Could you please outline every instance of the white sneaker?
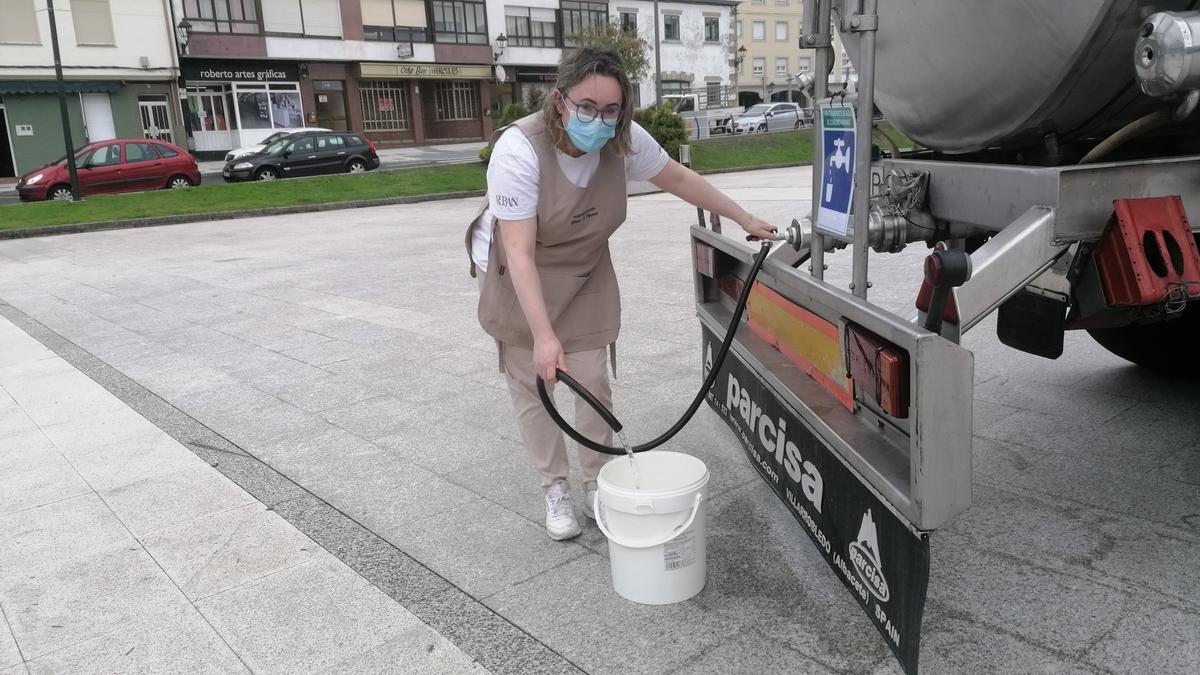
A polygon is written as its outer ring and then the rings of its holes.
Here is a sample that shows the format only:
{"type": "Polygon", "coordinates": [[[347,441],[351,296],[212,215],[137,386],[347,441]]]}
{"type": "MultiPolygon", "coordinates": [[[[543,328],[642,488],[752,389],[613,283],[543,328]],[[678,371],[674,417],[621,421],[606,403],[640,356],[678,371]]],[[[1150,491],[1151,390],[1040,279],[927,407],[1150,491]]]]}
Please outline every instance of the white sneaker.
{"type": "Polygon", "coordinates": [[[563,540],[572,538],[580,534],[580,528],[573,511],[568,490],[564,483],[556,483],[546,488],[545,494],[546,504],[546,528],[548,536],[554,540],[563,540]]]}
{"type": "Polygon", "coordinates": [[[583,511],[585,515],[595,521],[596,517],[594,507],[597,491],[597,489],[595,485],[584,488],[585,500],[583,506],[583,511]]]}

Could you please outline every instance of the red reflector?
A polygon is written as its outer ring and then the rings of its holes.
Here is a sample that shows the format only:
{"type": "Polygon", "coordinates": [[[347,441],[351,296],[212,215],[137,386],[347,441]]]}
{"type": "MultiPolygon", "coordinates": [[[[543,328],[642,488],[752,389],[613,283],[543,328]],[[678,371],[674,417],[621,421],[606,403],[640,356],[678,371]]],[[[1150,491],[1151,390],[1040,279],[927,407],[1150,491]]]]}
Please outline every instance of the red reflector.
{"type": "Polygon", "coordinates": [[[847,328],[847,340],[849,369],[857,391],[872,398],[885,413],[897,418],[908,418],[909,400],[909,359],[906,351],[863,328],[850,324],[847,328]]]}
{"type": "Polygon", "coordinates": [[[369,141],[369,147],[371,151],[372,152],[376,152],[376,147],[373,141],[369,141]]]}
{"type": "Polygon", "coordinates": [[[1111,306],[1141,306],[1155,304],[1166,300],[1174,288],[1188,297],[1200,297],[1200,257],[1180,196],[1119,200],[1114,201],[1114,213],[1095,251],[1095,258],[1107,304],[1111,306]]]}
{"type": "Polygon", "coordinates": [[[696,240],[693,244],[694,263],[696,271],[700,274],[711,279],[716,279],[716,263],[715,248],[696,240]]]}
{"type": "Polygon", "coordinates": [[[720,291],[736,302],[740,297],[745,284],[743,280],[731,274],[723,274],[718,279],[718,287],[720,291]]]}

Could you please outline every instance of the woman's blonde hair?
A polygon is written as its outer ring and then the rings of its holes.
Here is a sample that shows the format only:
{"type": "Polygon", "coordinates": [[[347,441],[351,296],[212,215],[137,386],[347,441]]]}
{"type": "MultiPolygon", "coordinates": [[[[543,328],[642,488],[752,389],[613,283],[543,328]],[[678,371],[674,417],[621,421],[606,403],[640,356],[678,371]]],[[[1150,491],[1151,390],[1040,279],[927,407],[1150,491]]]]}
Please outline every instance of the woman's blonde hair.
{"type": "Polygon", "coordinates": [[[631,149],[630,131],[633,118],[631,85],[621,65],[618,53],[610,47],[594,45],[580,47],[564,54],[560,62],[556,88],[559,95],[553,93],[545,99],[542,109],[546,130],[555,146],[562,150],[570,146],[557,104],[563,93],[580,83],[590,75],[610,76],[617,80],[621,89],[621,115],[614,138],[608,143],[618,155],[628,154],[631,149]]]}

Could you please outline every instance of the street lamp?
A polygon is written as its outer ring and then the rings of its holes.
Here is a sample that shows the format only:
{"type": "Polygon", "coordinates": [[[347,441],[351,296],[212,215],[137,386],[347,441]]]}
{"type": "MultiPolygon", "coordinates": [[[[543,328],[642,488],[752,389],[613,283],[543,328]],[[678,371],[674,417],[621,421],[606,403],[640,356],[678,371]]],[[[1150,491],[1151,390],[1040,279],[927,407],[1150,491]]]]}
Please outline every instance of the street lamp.
{"type": "Polygon", "coordinates": [[[737,50],[737,55],[734,61],[735,63],[735,67],[740,70],[740,66],[744,60],[747,52],[746,46],[742,45],[737,50]]]}
{"type": "Polygon", "coordinates": [[[494,42],[493,53],[494,57],[493,62],[497,62],[504,52],[507,44],[508,38],[502,33],[497,36],[494,42]]]}
{"type": "Polygon", "coordinates": [[[183,56],[187,54],[187,49],[190,39],[190,33],[193,25],[185,18],[177,25],[177,40],[179,55],[183,56]]]}

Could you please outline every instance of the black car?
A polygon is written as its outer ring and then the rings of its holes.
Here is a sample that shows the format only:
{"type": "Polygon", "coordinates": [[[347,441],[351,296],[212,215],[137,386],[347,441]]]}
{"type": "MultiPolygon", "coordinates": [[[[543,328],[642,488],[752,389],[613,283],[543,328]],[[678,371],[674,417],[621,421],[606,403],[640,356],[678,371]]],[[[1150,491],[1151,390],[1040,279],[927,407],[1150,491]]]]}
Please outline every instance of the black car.
{"type": "Polygon", "coordinates": [[[272,180],[280,178],[329,174],[348,172],[357,173],[378,168],[380,163],[374,144],[360,134],[341,132],[304,132],[281,139],[269,145],[257,154],[236,159],[226,164],[222,173],[225,181],[272,180]]]}

